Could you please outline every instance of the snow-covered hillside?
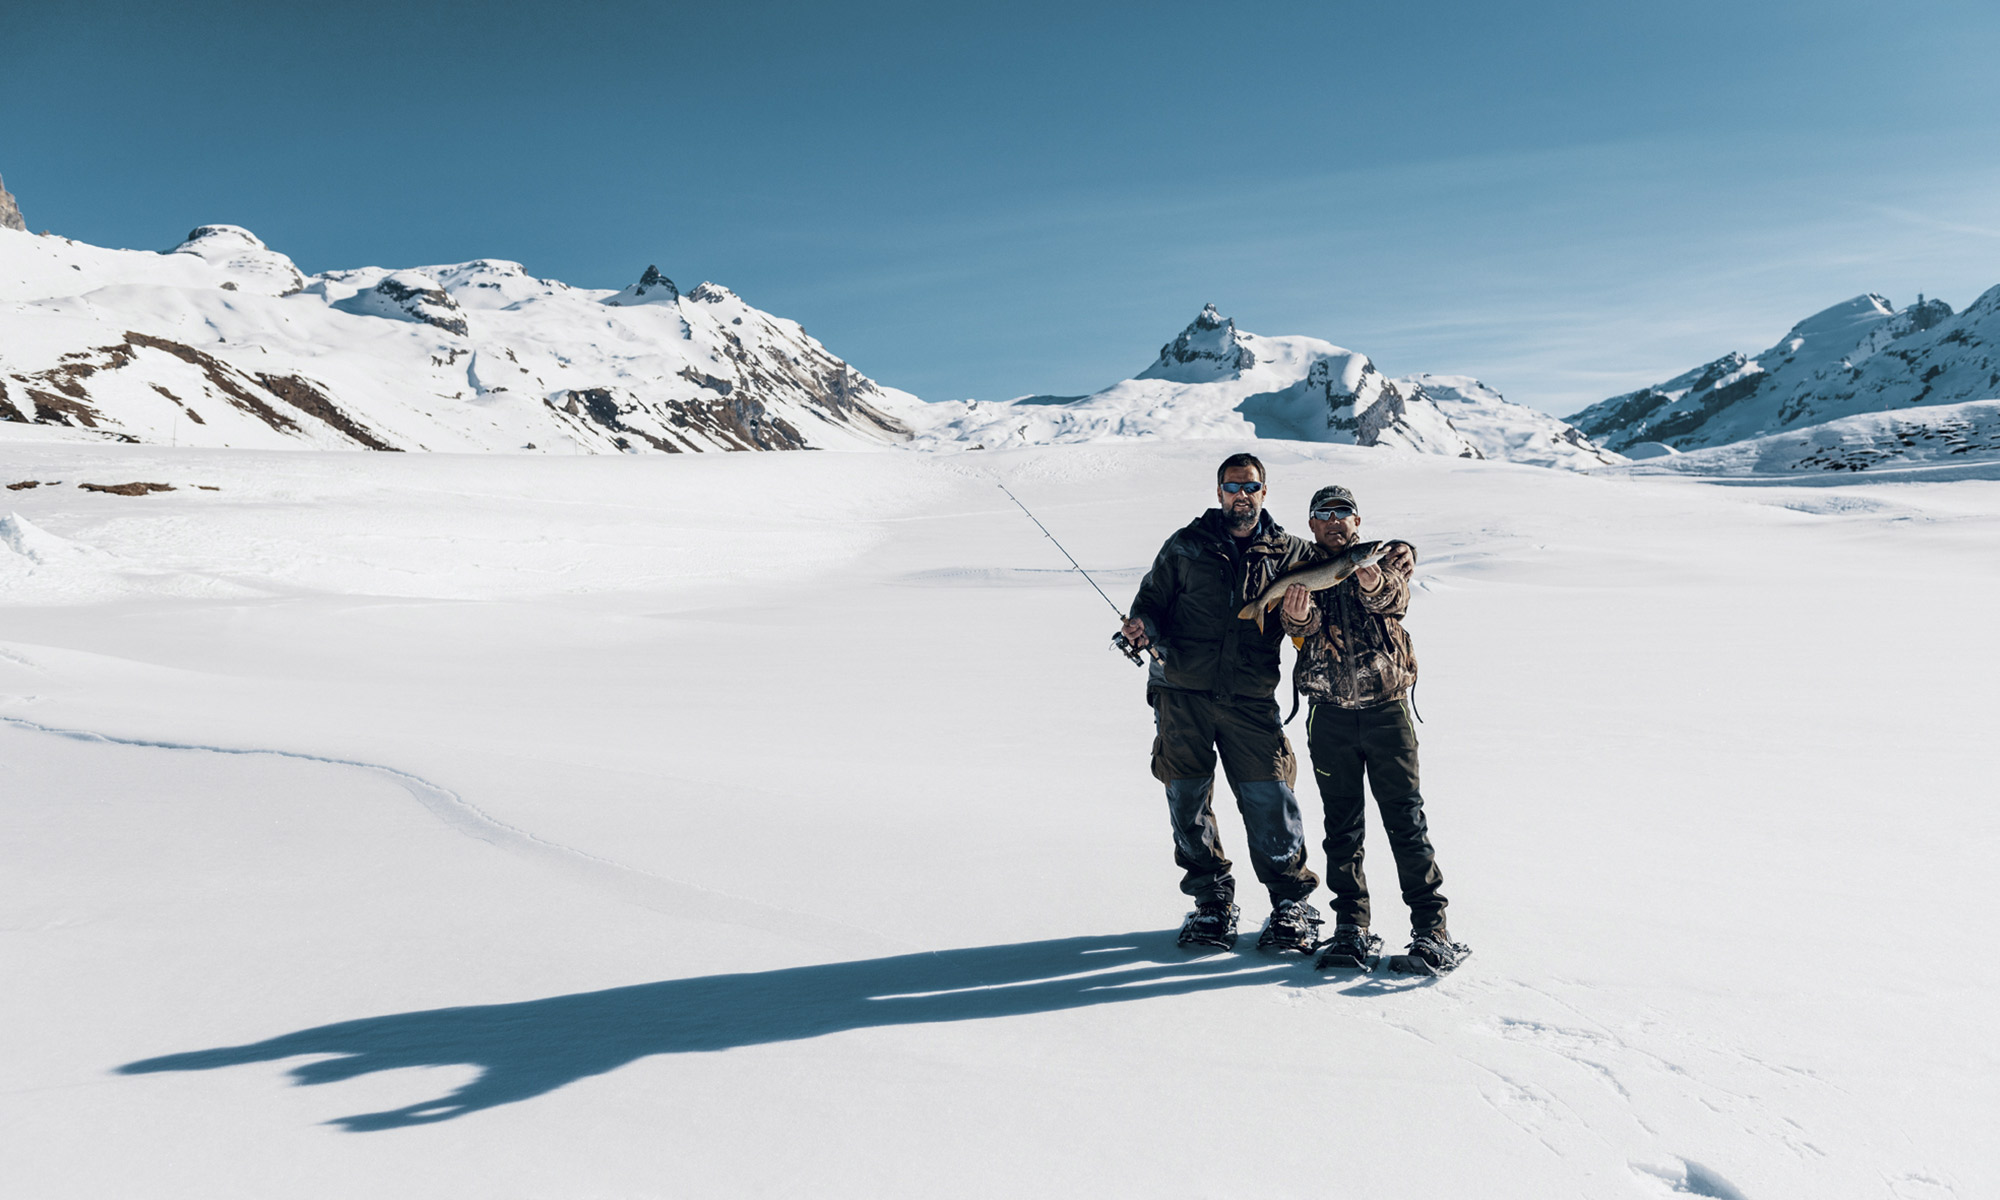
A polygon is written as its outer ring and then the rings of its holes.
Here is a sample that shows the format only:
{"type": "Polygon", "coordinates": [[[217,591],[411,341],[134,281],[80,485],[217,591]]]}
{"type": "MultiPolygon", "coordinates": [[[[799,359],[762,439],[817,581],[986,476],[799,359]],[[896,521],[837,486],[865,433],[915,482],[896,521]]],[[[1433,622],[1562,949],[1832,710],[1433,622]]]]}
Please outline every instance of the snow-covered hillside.
{"type": "Polygon", "coordinates": [[[857,373],[792,322],[754,309],[721,285],[706,282],[684,294],[653,267],[623,291],[591,290],[533,277],[518,263],[492,260],[400,270],[368,268],[307,276],[245,229],[204,225],[170,253],[102,249],[63,238],[0,229],[0,421],[57,428],[80,438],[222,447],[443,450],[535,450],[558,453],[868,446],[900,442],[907,432],[891,411],[917,403],[857,373]]]}
{"type": "Polygon", "coordinates": [[[1396,380],[1404,390],[1426,396],[1450,421],[1455,429],[1478,449],[1482,457],[1541,466],[1586,469],[1625,462],[1624,456],[1602,449],[1571,424],[1549,414],[1507,400],[1498,391],[1470,376],[1420,374],[1396,380]]]}
{"type": "MultiPolygon", "coordinates": [[[[1624,469],[1577,472],[1305,442],[1264,443],[1277,518],[1298,529],[1313,488],[1338,481],[1358,492],[1369,533],[1410,538],[1422,552],[1407,624],[1419,651],[1425,805],[1467,965],[1443,980],[1325,974],[1251,947],[1268,902],[1243,865],[1241,820],[1218,783],[1221,836],[1239,864],[1246,936],[1237,953],[1187,955],[1173,939],[1186,906],[1158,782],[1143,674],[1107,648],[1113,614],[993,484],[1003,480],[1122,601],[1169,531],[1212,503],[1217,444],[1157,439],[955,455],[861,453],[598,456],[351,454],[1,441],[0,516],[0,1194],[37,1200],[490,1200],[495,1197],[1158,1198],[1961,1200],[2000,1195],[1999,961],[1975,942],[2000,921],[1992,792],[2000,649],[2000,464],[1961,484],[1826,471],[1730,487],[1624,469]]],[[[1400,949],[1409,921],[1371,808],[1375,930],[1400,949]]]]}
{"type": "Polygon", "coordinates": [[[1994,287],[1957,315],[1943,300],[1930,299],[1898,311],[1885,297],[1867,293],[1802,320],[1776,345],[1753,358],[1734,352],[1658,385],[1610,398],[1570,417],[1582,431],[1615,451],[1653,442],[1684,450],[1723,445],[1862,413],[2000,397],[2000,287],[1994,287]]]}
{"type": "Polygon", "coordinates": [[[1927,405],[1893,411],[1864,413],[1778,434],[1707,448],[1652,457],[1635,469],[1645,472],[1669,471],[1702,475],[1759,475],[1956,465],[1989,464],[2000,460],[2000,400],[1944,405],[1927,405]]]}

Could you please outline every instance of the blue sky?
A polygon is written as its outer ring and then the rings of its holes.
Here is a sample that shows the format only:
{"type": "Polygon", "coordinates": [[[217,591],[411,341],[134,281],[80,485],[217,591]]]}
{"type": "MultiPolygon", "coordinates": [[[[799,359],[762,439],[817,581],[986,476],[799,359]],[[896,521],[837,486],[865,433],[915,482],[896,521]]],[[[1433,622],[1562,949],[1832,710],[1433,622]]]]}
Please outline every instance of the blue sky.
{"type": "Polygon", "coordinates": [[[932,399],[1088,392],[1136,372],[1209,300],[1255,333],[1315,335],[1370,354],[1387,372],[1475,373],[1513,398],[1562,414],[1734,349],[1758,351],[1814,310],[1870,289],[1906,305],[1921,291],[1961,306],[2000,280],[2000,8],[1956,0],[1602,4],[798,4],[90,3],[0,7],[0,170],[32,225],[100,244],[166,249],[198,223],[244,224],[308,269],[507,258],[580,286],[623,287],[652,262],[685,286],[711,278],[806,328],[867,374],[932,399]]]}

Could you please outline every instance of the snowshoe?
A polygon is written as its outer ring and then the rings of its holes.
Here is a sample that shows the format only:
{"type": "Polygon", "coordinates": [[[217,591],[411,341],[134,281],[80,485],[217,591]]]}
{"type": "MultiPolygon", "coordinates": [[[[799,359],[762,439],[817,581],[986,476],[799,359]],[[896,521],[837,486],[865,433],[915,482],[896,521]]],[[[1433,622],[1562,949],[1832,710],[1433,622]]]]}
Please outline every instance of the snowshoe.
{"type": "Polygon", "coordinates": [[[1315,965],[1318,970],[1339,969],[1356,969],[1371,972],[1378,962],[1382,939],[1355,925],[1339,923],[1333,936],[1321,948],[1315,965]]]}
{"type": "Polygon", "coordinates": [[[1406,954],[1393,956],[1388,963],[1391,971],[1406,974],[1436,976],[1448,973],[1460,965],[1471,952],[1469,945],[1452,941],[1446,931],[1440,929],[1418,934],[1413,938],[1406,954]]]}
{"type": "Polygon", "coordinates": [[[1317,942],[1322,916],[1310,902],[1301,899],[1278,901],[1264,926],[1257,944],[1260,950],[1309,954],[1317,942]]]}
{"type": "Polygon", "coordinates": [[[1233,949],[1237,938],[1239,910],[1236,905],[1226,900],[1203,902],[1186,917],[1180,931],[1178,941],[1181,946],[1210,946],[1227,950],[1233,949]]]}

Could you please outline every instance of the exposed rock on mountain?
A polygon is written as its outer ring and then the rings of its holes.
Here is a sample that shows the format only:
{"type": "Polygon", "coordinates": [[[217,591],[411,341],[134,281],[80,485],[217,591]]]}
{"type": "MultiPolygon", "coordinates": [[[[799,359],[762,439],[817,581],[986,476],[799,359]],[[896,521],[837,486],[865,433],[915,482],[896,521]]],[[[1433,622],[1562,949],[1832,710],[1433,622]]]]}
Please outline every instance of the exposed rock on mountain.
{"type": "Polygon", "coordinates": [[[671,303],[679,299],[680,293],[672,280],[659,272],[657,266],[649,265],[637,283],[605,299],[604,303],[615,306],[642,303],[671,303]]]}
{"type": "Polygon", "coordinates": [[[5,188],[4,179],[0,179],[0,229],[27,232],[27,227],[15,197],[5,188]]]}
{"type": "Polygon", "coordinates": [[[1751,359],[1734,352],[1658,385],[1607,399],[1574,415],[1571,420],[1588,435],[1616,451],[1650,442],[1685,451],[1755,438],[1861,413],[2000,397],[2000,288],[1993,288],[1957,315],[1942,300],[1925,300],[1900,311],[1880,295],[1862,295],[1801,321],[1776,345],[1751,359]]]}
{"type": "Polygon", "coordinates": [[[1160,379],[1183,383],[1207,382],[1234,377],[1256,365],[1257,359],[1249,344],[1249,336],[1237,332],[1232,319],[1225,319],[1212,303],[1205,305],[1194,321],[1171,342],[1162,347],[1158,360],[1139,375],[1140,379],[1160,379]]]}
{"type": "Polygon", "coordinates": [[[1312,364],[1304,384],[1304,396],[1326,408],[1328,428],[1338,435],[1324,440],[1349,441],[1363,446],[1390,445],[1422,452],[1469,458],[1485,457],[1421,389],[1386,379],[1363,355],[1351,354],[1340,357],[1318,359],[1312,364]]]}
{"type": "Polygon", "coordinates": [[[458,305],[438,281],[419,271],[395,271],[381,277],[372,287],[337,306],[351,312],[419,322],[461,336],[469,335],[469,327],[458,305]]]}
{"type": "Polygon", "coordinates": [[[914,397],[877,386],[790,322],[751,307],[726,288],[706,283],[684,296],[654,267],[624,292],[584,289],[533,277],[518,263],[491,260],[399,270],[364,268],[308,276],[239,226],[208,225],[166,254],[102,249],[66,239],[0,231],[0,327],[0,422],[39,425],[80,437],[218,446],[537,451],[567,453],[878,447],[906,441],[909,431],[896,414],[922,407],[914,397]]]}

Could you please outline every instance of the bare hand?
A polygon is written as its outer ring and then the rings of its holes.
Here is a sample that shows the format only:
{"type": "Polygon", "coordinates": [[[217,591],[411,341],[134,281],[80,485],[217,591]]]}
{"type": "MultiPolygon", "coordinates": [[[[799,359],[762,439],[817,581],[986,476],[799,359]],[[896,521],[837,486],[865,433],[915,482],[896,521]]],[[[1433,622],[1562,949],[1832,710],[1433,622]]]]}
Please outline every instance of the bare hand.
{"type": "Polygon", "coordinates": [[[1286,589],[1283,600],[1282,609],[1284,617],[1294,624],[1300,624],[1308,620],[1312,604],[1310,590],[1299,584],[1293,584],[1286,589]]]}
{"type": "Polygon", "coordinates": [[[1135,649],[1142,650],[1149,646],[1150,642],[1146,635],[1143,622],[1136,618],[1128,618],[1121,626],[1119,631],[1135,649]]]}
{"type": "Polygon", "coordinates": [[[1353,573],[1363,591],[1372,592],[1378,590],[1382,582],[1382,573],[1376,566],[1362,566],[1353,573]]]}
{"type": "Polygon", "coordinates": [[[1389,551],[1381,561],[1382,565],[1406,577],[1414,573],[1414,555],[1410,545],[1398,542],[1392,545],[1389,551]]]}

